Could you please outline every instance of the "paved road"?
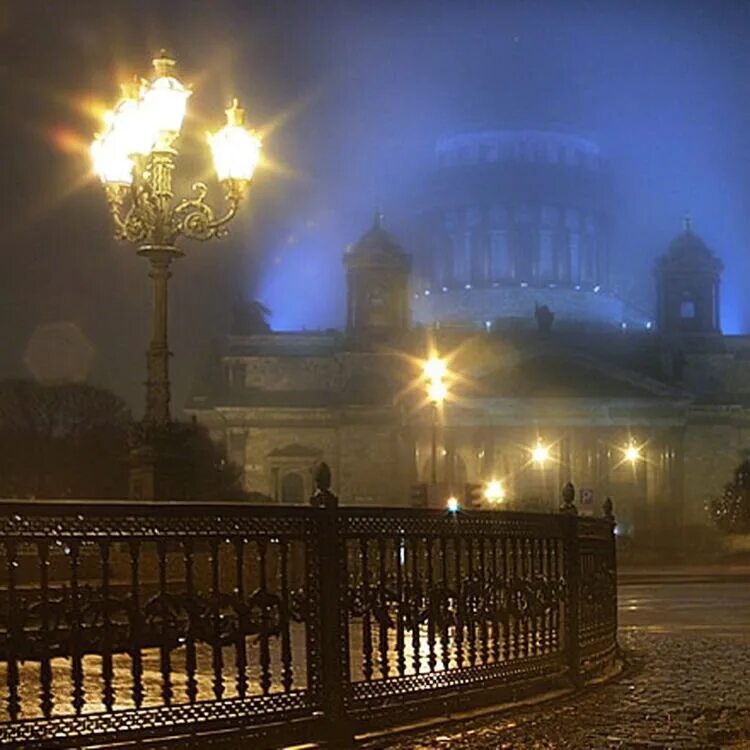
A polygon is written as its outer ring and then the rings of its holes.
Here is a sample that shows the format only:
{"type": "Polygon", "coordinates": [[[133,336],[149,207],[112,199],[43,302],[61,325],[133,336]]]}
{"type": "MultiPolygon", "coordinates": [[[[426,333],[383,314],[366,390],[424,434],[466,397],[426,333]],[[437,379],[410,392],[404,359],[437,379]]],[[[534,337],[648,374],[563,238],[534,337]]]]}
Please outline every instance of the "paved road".
{"type": "Polygon", "coordinates": [[[608,685],[556,703],[449,725],[420,735],[404,736],[370,743],[367,748],[395,750],[524,750],[584,750],[637,748],[687,750],[750,749],[750,578],[706,575],[698,577],[652,577],[649,583],[637,583],[638,577],[620,589],[621,643],[628,651],[629,668],[624,677],[608,685]]]}

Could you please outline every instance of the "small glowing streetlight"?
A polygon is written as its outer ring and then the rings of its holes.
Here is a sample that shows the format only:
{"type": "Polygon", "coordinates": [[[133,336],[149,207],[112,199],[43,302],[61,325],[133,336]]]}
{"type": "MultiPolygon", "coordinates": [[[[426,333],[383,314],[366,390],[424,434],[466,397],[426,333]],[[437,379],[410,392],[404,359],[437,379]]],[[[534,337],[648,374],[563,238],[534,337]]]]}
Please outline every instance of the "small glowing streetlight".
{"type": "Polygon", "coordinates": [[[539,439],[531,452],[533,461],[541,465],[545,463],[550,457],[549,448],[539,439]]]}
{"type": "Polygon", "coordinates": [[[452,496],[447,499],[446,506],[448,512],[452,513],[456,513],[459,511],[460,507],[459,501],[456,497],[452,496]]]}
{"type": "Polygon", "coordinates": [[[440,380],[447,374],[447,366],[445,361],[439,357],[433,355],[424,364],[423,369],[425,377],[430,380],[440,380]]]}
{"type": "Polygon", "coordinates": [[[429,399],[432,403],[437,405],[442,403],[447,398],[447,387],[442,381],[436,380],[437,381],[432,381],[427,384],[427,394],[429,399]]]}
{"type": "Polygon", "coordinates": [[[439,411],[448,394],[448,388],[443,379],[447,373],[447,366],[445,361],[436,355],[433,355],[423,363],[423,371],[425,379],[425,388],[427,397],[431,405],[432,420],[431,441],[431,482],[434,487],[437,483],[437,437],[439,422],[439,411]]]}
{"type": "Polygon", "coordinates": [[[505,490],[501,481],[497,480],[490,480],[485,487],[484,496],[485,498],[490,504],[501,503],[505,500],[505,490]]]}
{"type": "Polygon", "coordinates": [[[426,382],[425,386],[428,399],[435,405],[440,405],[447,397],[448,390],[444,380],[447,373],[447,366],[446,361],[435,355],[426,360],[423,365],[423,371],[426,382]]]}
{"type": "Polygon", "coordinates": [[[634,463],[641,459],[640,447],[634,444],[635,443],[631,443],[625,447],[624,451],[625,459],[630,462],[634,463]]]}

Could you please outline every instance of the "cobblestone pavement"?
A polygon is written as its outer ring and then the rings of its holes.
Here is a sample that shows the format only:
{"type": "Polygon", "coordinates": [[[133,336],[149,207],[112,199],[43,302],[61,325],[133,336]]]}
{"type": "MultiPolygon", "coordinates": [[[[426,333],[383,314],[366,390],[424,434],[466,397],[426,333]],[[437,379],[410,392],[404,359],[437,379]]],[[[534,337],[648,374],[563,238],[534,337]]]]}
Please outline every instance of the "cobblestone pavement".
{"type": "Polygon", "coordinates": [[[493,716],[486,716],[444,726],[416,736],[393,737],[369,743],[367,749],[410,750],[522,750],[573,749],[577,750],[618,749],[681,750],[750,749],[750,632],[635,628],[623,631],[620,640],[628,655],[629,668],[624,675],[612,683],[548,704],[493,716]]]}

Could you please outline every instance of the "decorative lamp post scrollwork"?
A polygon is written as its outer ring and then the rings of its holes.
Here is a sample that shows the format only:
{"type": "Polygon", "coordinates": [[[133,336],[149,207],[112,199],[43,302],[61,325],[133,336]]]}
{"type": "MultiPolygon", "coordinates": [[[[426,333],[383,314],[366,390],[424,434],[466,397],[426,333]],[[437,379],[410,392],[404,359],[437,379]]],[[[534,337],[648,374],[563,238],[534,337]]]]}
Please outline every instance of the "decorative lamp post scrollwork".
{"type": "Polygon", "coordinates": [[[102,181],[115,227],[115,238],[134,243],[138,254],[149,261],[149,274],[153,282],[153,320],[152,337],[147,352],[146,401],[143,426],[148,434],[170,425],[170,402],[167,287],[172,260],[185,254],[176,244],[179,237],[203,241],[226,236],[228,222],[234,217],[247,191],[260,157],[261,139],[244,126],[244,113],[236,99],[226,111],[227,124],[217,132],[208,136],[216,175],[223,189],[226,205],[223,214],[217,214],[207,201],[208,187],[202,182],[193,183],[191,197],[177,198],[173,188],[173,177],[178,155],[176,148],[191,91],[176,76],[175,61],[163,51],[153,62],[154,72],[149,80],[134,80],[122,86],[122,98],[113,110],[105,115],[105,129],[95,137],[91,149],[94,170],[102,181]]]}

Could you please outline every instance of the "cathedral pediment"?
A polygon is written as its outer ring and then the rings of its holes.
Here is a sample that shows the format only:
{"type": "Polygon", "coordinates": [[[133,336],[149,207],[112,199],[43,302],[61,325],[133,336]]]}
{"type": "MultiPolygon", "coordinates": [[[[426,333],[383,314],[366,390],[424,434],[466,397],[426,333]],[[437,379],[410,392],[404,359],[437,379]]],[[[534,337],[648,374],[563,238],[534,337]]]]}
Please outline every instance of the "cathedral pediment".
{"type": "Polygon", "coordinates": [[[292,443],[280,448],[274,449],[267,456],[277,458],[307,458],[311,459],[318,458],[321,452],[319,449],[297,443],[292,443]]]}
{"type": "Polygon", "coordinates": [[[507,365],[485,373],[475,380],[477,398],[576,398],[599,399],[660,399],[683,400],[687,395],[678,389],[637,372],[613,365],[586,355],[562,353],[547,353],[518,358],[507,365]]]}

